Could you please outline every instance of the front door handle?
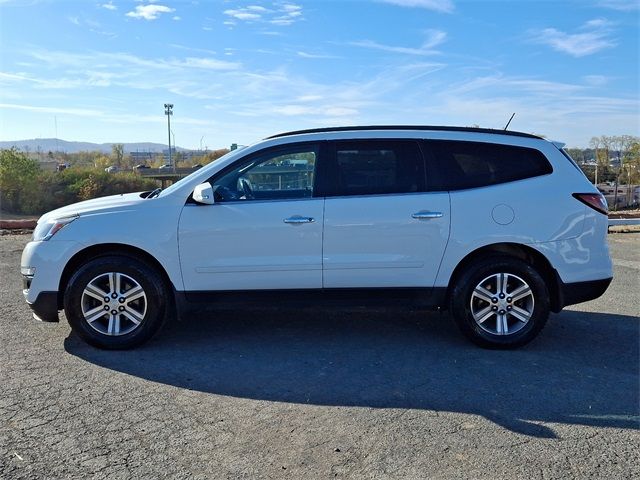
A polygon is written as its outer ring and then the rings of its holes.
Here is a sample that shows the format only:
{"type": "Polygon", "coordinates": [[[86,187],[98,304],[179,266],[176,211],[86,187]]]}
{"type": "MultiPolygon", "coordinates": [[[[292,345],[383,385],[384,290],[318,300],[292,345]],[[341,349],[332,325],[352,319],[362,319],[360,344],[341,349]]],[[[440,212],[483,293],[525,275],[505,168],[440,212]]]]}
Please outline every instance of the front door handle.
{"type": "Polygon", "coordinates": [[[310,217],[305,217],[296,215],[288,218],[285,218],[283,221],[288,224],[297,224],[312,223],[315,221],[314,218],[310,217]]]}
{"type": "Polygon", "coordinates": [[[417,219],[430,219],[439,218],[443,217],[443,213],[441,212],[423,211],[422,211],[412,214],[412,218],[417,219]]]}

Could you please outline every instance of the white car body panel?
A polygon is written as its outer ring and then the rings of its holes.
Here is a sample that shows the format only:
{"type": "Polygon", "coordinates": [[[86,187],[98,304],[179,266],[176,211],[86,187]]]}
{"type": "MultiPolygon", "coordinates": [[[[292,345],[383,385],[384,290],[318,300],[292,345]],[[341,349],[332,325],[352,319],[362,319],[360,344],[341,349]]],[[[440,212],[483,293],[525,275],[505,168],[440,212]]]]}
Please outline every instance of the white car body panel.
{"type": "Polygon", "coordinates": [[[301,199],[297,200],[263,201],[243,201],[209,205],[188,205],[184,207],[179,223],[180,253],[185,291],[274,289],[302,289],[322,287],[322,241],[323,199],[301,199]],[[283,220],[296,216],[313,218],[313,223],[287,224],[283,220]]]}
{"type": "Polygon", "coordinates": [[[175,197],[147,199],[140,198],[139,194],[107,197],[86,202],[82,202],[59,209],[42,216],[39,222],[44,222],[56,218],[61,218],[79,214],[79,218],[63,228],[51,240],[28,243],[23,252],[20,266],[36,268],[36,273],[26,298],[29,303],[33,302],[40,291],[57,291],[64,266],[74,255],[88,247],[103,244],[117,244],[138,248],[148,253],[160,262],[176,290],[184,290],[178,257],[177,228],[178,220],[184,201],[177,202],[175,197]]]}
{"type": "Polygon", "coordinates": [[[326,198],[323,257],[324,288],[367,287],[432,287],[449,237],[449,195],[446,191],[429,193],[376,195],[370,196],[336,197],[326,198]],[[441,218],[421,219],[412,218],[412,214],[426,211],[443,214],[441,218]]]}

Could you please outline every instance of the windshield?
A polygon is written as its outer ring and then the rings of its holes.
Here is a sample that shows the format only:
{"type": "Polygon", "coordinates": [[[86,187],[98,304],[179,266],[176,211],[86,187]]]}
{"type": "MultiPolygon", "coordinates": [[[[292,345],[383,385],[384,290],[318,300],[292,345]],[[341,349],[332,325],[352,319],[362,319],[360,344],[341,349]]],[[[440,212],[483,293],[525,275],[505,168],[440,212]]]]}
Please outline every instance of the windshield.
{"type": "MultiPolygon", "coordinates": [[[[194,175],[202,173],[203,172],[199,169],[176,182],[161,192],[159,196],[165,196],[170,194],[181,187],[192,179],[194,175]]],[[[213,161],[218,162],[225,159],[238,155],[241,149],[236,149],[238,150],[233,150],[213,161]]],[[[204,168],[208,167],[206,164],[204,168]]]]}

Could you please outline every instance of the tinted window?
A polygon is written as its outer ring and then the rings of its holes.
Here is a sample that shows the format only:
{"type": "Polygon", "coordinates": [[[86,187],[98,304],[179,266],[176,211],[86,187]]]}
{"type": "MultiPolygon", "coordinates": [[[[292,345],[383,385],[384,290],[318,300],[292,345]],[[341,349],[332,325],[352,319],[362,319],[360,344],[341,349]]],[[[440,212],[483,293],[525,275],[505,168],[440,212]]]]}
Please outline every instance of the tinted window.
{"type": "Polygon", "coordinates": [[[254,156],[248,161],[242,162],[213,180],[212,184],[216,197],[216,201],[222,202],[228,201],[263,200],[290,199],[311,197],[313,193],[316,160],[318,155],[317,147],[307,145],[274,151],[254,156]]]}
{"type": "Polygon", "coordinates": [[[425,180],[424,167],[424,162],[417,142],[409,141],[377,141],[361,141],[335,142],[335,147],[332,163],[331,181],[325,187],[328,195],[358,195],[400,193],[424,191],[425,180]]]}
{"type": "Polygon", "coordinates": [[[514,181],[552,173],[552,168],[545,156],[539,150],[522,147],[487,143],[456,141],[444,141],[434,140],[426,142],[433,155],[441,175],[441,185],[432,185],[437,189],[461,189],[478,187],[514,181]]]}

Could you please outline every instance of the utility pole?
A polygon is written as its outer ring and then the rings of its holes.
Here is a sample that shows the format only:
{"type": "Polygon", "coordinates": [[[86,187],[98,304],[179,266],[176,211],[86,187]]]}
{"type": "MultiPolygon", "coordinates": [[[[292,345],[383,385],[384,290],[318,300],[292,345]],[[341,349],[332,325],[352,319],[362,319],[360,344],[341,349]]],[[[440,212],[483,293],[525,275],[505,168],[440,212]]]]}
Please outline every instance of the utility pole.
{"type": "MultiPolygon", "coordinates": [[[[170,130],[173,141],[173,145],[174,151],[176,148],[175,135],[173,131],[174,130],[170,130]]],[[[174,160],[173,168],[174,174],[176,171],[176,166],[177,160],[174,160]]],[[[175,156],[174,157],[175,159],[175,156]]]]}
{"type": "Polygon", "coordinates": [[[618,201],[618,190],[620,174],[623,165],[622,163],[621,152],[622,151],[618,150],[618,171],[615,180],[614,204],[614,211],[617,211],[618,201]]]}
{"type": "Polygon", "coordinates": [[[171,137],[170,118],[172,115],[173,104],[166,103],[164,104],[165,110],[165,115],[167,115],[168,125],[168,136],[169,158],[169,164],[173,166],[175,172],[175,166],[174,166],[172,161],[171,142],[171,137]]]}

